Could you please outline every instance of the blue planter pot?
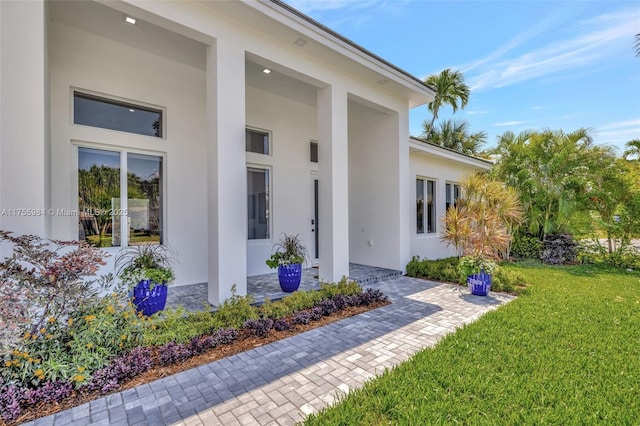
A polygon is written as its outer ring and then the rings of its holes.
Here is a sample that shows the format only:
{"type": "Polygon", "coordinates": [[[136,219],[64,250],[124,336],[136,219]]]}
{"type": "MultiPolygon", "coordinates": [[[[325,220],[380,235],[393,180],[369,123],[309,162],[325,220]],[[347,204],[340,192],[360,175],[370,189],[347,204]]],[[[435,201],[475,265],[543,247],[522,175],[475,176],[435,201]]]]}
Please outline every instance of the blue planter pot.
{"type": "Polygon", "coordinates": [[[467,282],[469,289],[473,295],[483,296],[487,296],[490,290],[492,278],[491,274],[481,273],[480,274],[470,275],[467,278],[467,282]]]}
{"type": "Polygon", "coordinates": [[[291,264],[289,265],[282,265],[278,266],[278,276],[280,285],[283,292],[291,292],[296,291],[299,287],[301,281],[302,271],[302,264],[291,264]]]}
{"type": "Polygon", "coordinates": [[[167,296],[167,284],[154,284],[150,290],[150,280],[142,280],[133,288],[133,302],[138,312],[142,312],[144,315],[149,316],[165,308],[167,296]]]}

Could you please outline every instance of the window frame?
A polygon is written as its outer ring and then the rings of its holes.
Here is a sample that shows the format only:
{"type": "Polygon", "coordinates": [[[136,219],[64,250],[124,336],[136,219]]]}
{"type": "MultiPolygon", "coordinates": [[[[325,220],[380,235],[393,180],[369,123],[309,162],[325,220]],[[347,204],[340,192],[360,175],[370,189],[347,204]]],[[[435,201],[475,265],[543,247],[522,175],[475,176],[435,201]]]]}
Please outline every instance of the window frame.
{"type": "Polygon", "coordinates": [[[422,237],[437,234],[438,230],[437,200],[438,198],[438,183],[437,179],[421,176],[416,176],[415,181],[415,192],[416,196],[415,201],[416,210],[415,223],[416,229],[415,234],[422,237]],[[418,181],[423,182],[422,191],[423,208],[422,215],[422,232],[419,232],[418,223],[418,181]],[[433,190],[431,207],[432,227],[429,227],[428,192],[429,194],[429,183],[431,183],[433,190]]]}
{"type": "MultiPolygon", "coordinates": [[[[272,241],[273,229],[273,170],[271,166],[263,164],[250,163],[246,163],[246,167],[247,179],[248,177],[248,173],[251,169],[258,170],[263,170],[267,172],[267,183],[266,187],[267,191],[267,201],[266,205],[267,209],[266,215],[267,221],[267,238],[249,238],[249,205],[247,200],[246,214],[247,216],[246,222],[247,226],[247,241],[250,243],[255,243],[268,242],[272,241]]],[[[248,185],[245,194],[246,199],[248,199],[248,185]]]]}
{"type": "MultiPolygon", "coordinates": [[[[123,197],[122,194],[127,194],[128,188],[128,154],[139,154],[160,157],[162,165],[161,176],[162,180],[160,184],[160,206],[161,210],[160,225],[160,240],[159,245],[164,245],[168,244],[167,224],[167,183],[166,179],[167,165],[167,153],[160,151],[154,151],[118,146],[99,144],[74,140],[72,143],[74,155],[74,160],[72,164],[74,168],[74,185],[72,196],[74,199],[74,204],[75,211],[79,213],[80,209],[78,198],[79,190],[79,151],[81,148],[105,151],[119,154],[120,158],[120,209],[128,211],[128,197],[123,197]]],[[[101,249],[119,249],[130,247],[130,231],[127,220],[120,220],[120,246],[101,247],[101,249]]],[[[77,238],[80,238],[76,231],[77,238]]]]}
{"type": "Polygon", "coordinates": [[[166,108],[148,103],[124,98],[75,87],[70,87],[70,113],[71,125],[80,126],[107,131],[112,131],[119,132],[124,134],[156,139],[166,140],[166,108]],[[97,100],[98,101],[128,108],[137,109],[149,112],[155,112],[160,114],[159,136],[157,136],[127,131],[126,130],[114,129],[86,124],[76,123],[75,110],[75,104],[76,94],[81,95],[80,98],[97,100]]]}
{"type": "Polygon", "coordinates": [[[245,126],[245,153],[271,157],[273,156],[273,132],[270,130],[260,128],[253,126],[245,126]],[[255,132],[257,133],[266,134],[268,138],[268,142],[267,145],[268,151],[267,153],[261,152],[250,151],[246,149],[246,132],[255,132]]]}

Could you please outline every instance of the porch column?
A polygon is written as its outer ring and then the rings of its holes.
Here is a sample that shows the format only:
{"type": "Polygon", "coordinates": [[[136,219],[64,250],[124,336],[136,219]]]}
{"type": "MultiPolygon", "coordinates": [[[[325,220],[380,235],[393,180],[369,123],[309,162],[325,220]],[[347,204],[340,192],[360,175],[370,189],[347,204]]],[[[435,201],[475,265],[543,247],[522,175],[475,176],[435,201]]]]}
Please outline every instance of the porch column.
{"type": "Polygon", "coordinates": [[[208,134],[208,301],[216,306],[231,296],[231,288],[235,283],[237,294],[246,295],[246,256],[247,222],[246,193],[247,189],[245,147],[245,53],[243,48],[227,40],[218,39],[215,45],[209,46],[207,50],[207,110],[208,134]]]}
{"type": "Polygon", "coordinates": [[[322,280],[334,282],[345,276],[349,276],[349,226],[348,197],[348,137],[347,94],[346,89],[334,86],[318,89],[317,111],[318,115],[319,158],[319,250],[319,276],[322,280]]]}
{"type": "Polygon", "coordinates": [[[34,234],[47,237],[47,218],[44,213],[48,207],[48,193],[47,186],[49,166],[48,157],[48,76],[45,3],[41,0],[22,2],[0,1],[0,201],[0,229],[12,231],[18,234],[34,234]]]}

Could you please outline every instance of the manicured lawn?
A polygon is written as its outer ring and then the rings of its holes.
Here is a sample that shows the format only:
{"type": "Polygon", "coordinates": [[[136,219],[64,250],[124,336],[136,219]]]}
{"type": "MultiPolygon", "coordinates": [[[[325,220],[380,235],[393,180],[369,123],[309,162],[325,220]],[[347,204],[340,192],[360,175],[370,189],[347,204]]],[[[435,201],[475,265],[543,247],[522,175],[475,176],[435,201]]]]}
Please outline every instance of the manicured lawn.
{"type": "Polygon", "coordinates": [[[443,339],[436,347],[422,351],[410,360],[351,394],[340,404],[307,419],[307,425],[355,424],[370,425],[394,424],[409,425],[438,424],[638,424],[640,417],[640,274],[593,266],[553,267],[531,264],[507,266],[529,276],[533,286],[527,294],[443,339]]]}

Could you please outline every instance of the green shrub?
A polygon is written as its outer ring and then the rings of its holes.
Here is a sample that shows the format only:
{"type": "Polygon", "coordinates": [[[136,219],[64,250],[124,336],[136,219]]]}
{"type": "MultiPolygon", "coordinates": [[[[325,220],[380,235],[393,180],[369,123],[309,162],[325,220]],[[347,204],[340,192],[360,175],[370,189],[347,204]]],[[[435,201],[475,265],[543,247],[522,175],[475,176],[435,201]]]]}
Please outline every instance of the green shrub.
{"type": "Polygon", "coordinates": [[[605,264],[624,269],[640,269],[640,250],[632,246],[627,246],[618,248],[612,253],[608,253],[608,250],[597,242],[584,240],[579,242],[578,251],[578,259],[581,263],[600,264],[605,264]]]}
{"type": "Polygon", "coordinates": [[[260,316],[264,318],[269,318],[274,319],[289,315],[287,307],[280,301],[274,302],[267,298],[266,298],[262,305],[258,308],[260,316]]]}
{"type": "Polygon", "coordinates": [[[414,256],[411,261],[406,265],[407,276],[417,277],[436,281],[457,283],[462,282],[457,268],[459,261],[458,257],[453,257],[442,259],[432,260],[424,259],[414,256]]]}
{"type": "Polygon", "coordinates": [[[511,255],[518,258],[535,259],[539,259],[542,251],[542,243],[536,236],[528,235],[516,235],[513,241],[511,248],[511,255]]]}
{"type": "Polygon", "coordinates": [[[258,308],[252,305],[255,301],[253,295],[248,294],[244,296],[239,296],[235,294],[235,284],[232,288],[232,296],[226,300],[221,304],[213,315],[215,328],[226,327],[240,328],[248,319],[258,319],[259,315],[258,308]]]}
{"type": "Polygon", "coordinates": [[[320,283],[320,292],[323,298],[327,299],[339,294],[344,295],[350,295],[357,294],[362,292],[362,288],[356,281],[350,280],[346,277],[343,277],[339,282],[335,283],[320,283]]]}
{"type": "Polygon", "coordinates": [[[166,309],[152,316],[152,322],[151,326],[146,328],[143,341],[147,345],[161,345],[169,342],[184,343],[190,341],[193,337],[209,333],[216,328],[216,321],[210,307],[204,311],[192,312],[188,312],[182,307],[166,309]]]}
{"type": "Polygon", "coordinates": [[[515,294],[521,294],[526,289],[529,284],[526,278],[523,274],[516,271],[509,270],[499,267],[493,272],[492,278],[491,291],[504,292],[515,294]]]}

